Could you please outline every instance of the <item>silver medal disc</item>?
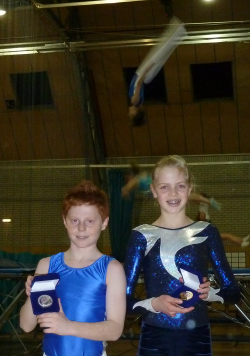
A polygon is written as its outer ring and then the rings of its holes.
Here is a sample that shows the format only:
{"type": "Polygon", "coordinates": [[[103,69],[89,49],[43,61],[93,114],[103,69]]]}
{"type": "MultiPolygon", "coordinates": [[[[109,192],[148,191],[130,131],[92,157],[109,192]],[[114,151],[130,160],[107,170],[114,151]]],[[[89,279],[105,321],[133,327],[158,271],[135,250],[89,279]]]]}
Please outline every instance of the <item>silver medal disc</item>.
{"type": "Polygon", "coordinates": [[[38,303],[41,307],[46,308],[50,307],[52,305],[53,301],[53,299],[48,295],[41,295],[38,299],[38,303]]]}

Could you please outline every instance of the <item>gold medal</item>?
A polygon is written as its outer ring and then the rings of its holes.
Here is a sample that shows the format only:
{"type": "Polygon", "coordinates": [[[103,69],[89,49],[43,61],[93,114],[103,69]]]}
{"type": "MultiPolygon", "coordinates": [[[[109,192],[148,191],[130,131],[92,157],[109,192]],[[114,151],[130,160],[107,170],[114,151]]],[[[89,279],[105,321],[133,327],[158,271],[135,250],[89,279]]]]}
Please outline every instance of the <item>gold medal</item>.
{"type": "Polygon", "coordinates": [[[183,300],[188,300],[192,299],[193,295],[194,294],[190,291],[186,291],[181,293],[180,294],[180,299],[183,300]]]}

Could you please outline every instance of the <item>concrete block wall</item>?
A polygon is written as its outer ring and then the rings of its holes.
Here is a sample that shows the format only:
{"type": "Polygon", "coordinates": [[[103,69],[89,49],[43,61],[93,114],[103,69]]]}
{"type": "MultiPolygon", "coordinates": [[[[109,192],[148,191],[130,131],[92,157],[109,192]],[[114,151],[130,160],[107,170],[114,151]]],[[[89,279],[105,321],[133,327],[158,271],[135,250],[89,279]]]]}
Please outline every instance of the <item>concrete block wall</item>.
{"type": "Polygon", "coordinates": [[[61,204],[64,196],[68,190],[88,176],[84,161],[81,159],[72,159],[70,160],[48,160],[36,161],[0,162],[0,223],[1,249],[6,251],[13,252],[56,253],[69,246],[68,238],[62,221],[61,210],[61,204]],[[1,218],[11,218],[11,223],[3,223],[1,218]]]}

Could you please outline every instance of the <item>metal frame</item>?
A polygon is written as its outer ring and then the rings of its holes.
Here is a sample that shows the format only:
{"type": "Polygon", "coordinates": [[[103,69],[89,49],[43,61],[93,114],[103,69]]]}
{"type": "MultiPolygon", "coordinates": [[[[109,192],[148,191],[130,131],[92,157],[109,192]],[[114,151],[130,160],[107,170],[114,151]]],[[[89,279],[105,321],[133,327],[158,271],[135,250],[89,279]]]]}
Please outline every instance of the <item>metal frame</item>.
{"type": "Polygon", "coordinates": [[[50,8],[59,8],[66,7],[83,6],[96,5],[105,4],[124,3],[131,2],[146,1],[148,0],[102,0],[82,1],[66,3],[48,4],[42,4],[32,0],[32,2],[35,6],[35,7],[39,9],[50,8]]]}
{"type": "MultiPolygon", "coordinates": [[[[247,312],[250,312],[250,270],[246,269],[245,273],[241,272],[237,272],[233,271],[235,278],[236,279],[240,289],[241,299],[239,303],[238,304],[234,304],[235,307],[239,312],[246,320],[246,322],[250,324],[250,319],[243,309],[242,305],[246,307],[247,312]]],[[[216,280],[215,276],[213,272],[209,273],[209,279],[211,282],[211,284],[219,287],[219,285],[216,280]]],[[[243,323],[238,322],[242,325],[243,323]]]]}
{"type": "MultiPolygon", "coordinates": [[[[0,44],[0,56],[45,53],[58,52],[63,52],[67,50],[71,52],[75,52],[96,50],[144,46],[151,46],[157,44],[160,38],[155,36],[150,38],[125,39],[121,40],[97,41],[93,41],[89,42],[85,41],[67,41],[63,40],[53,41],[45,41],[25,42],[6,44],[0,44]]],[[[250,28],[243,28],[241,29],[228,29],[212,31],[194,31],[188,32],[188,36],[184,38],[181,44],[192,44],[230,42],[237,42],[250,43],[250,28]]]]}
{"type": "MultiPolygon", "coordinates": [[[[21,275],[20,277],[16,276],[12,277],[15,279],[18,278],[17,284],[14,287],[0,304],[0,331],[5,323],[9,323],[15,335],[22,346],[24,350],[24,353],[27,353],[28,351],[17,331],[10,319],[10,316],[13,310],[21,299],[25,294],[25,290],[24,288],[20,290],[21,287],[23,283],[23,276],[21,275]],[[4,303],[10,298],[12,300],[9,304],[5,309],[3,307],[4,303]]],[[[5,274],[1,274],[0,276],[0,280],[2,279],[11,278],[11,277],[5,274]]]]}

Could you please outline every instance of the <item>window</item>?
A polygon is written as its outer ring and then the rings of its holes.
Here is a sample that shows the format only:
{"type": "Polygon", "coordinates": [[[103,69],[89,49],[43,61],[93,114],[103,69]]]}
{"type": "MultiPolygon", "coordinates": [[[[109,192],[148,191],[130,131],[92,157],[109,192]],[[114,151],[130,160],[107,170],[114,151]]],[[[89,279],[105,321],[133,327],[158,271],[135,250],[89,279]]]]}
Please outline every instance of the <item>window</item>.
{"type": "Polygon", "coordinates": [[[20,73],[14,74],[10,74],[11,82],[15,92],[16,96],[16,104],[17,108],[22,109],[28,109],[36,107],[48,108],[52,108],[54,105],[48,77],[47,72],[43,71],[41,72],[20,73]]]}
{"type": "Polygon", "coordinates": [[[191,73],[193,86],[193,90],[194,100],[218,99],[225,98],[229,99],[233,99],[234,96],[233,91],[232,68],[232,62],[219,62],[217,63],[191,64],[191,73]]]}
{"type": "MultiPolygon", "coordinates": [[[[165,84],[164,69],[162,68],[152,81],[144,86],[144,102],[149,102],[153,103],[157,102],[162,103],[166,103],[167,101],[167,97],[165,84]]],[[[131,67],[127,68],[124,68],[124,74],[127,87],[127,93],[129,90],[129,86],[132,79],[137,69],[137,67],[131,67]]]]}
{"type": "Polygon", "coordinates": [[[17,109],[16,101],[12,99],[7,99],[6,101],[5,99],[6,107],[7,109],[12,110],[17,109]]]}
{"type": "Polygon", "coordinates": [[[232,268],[245,268],[246,266],[246,261],[245,252],[227,252],[226,255],[229,263],[232,268]]]}

